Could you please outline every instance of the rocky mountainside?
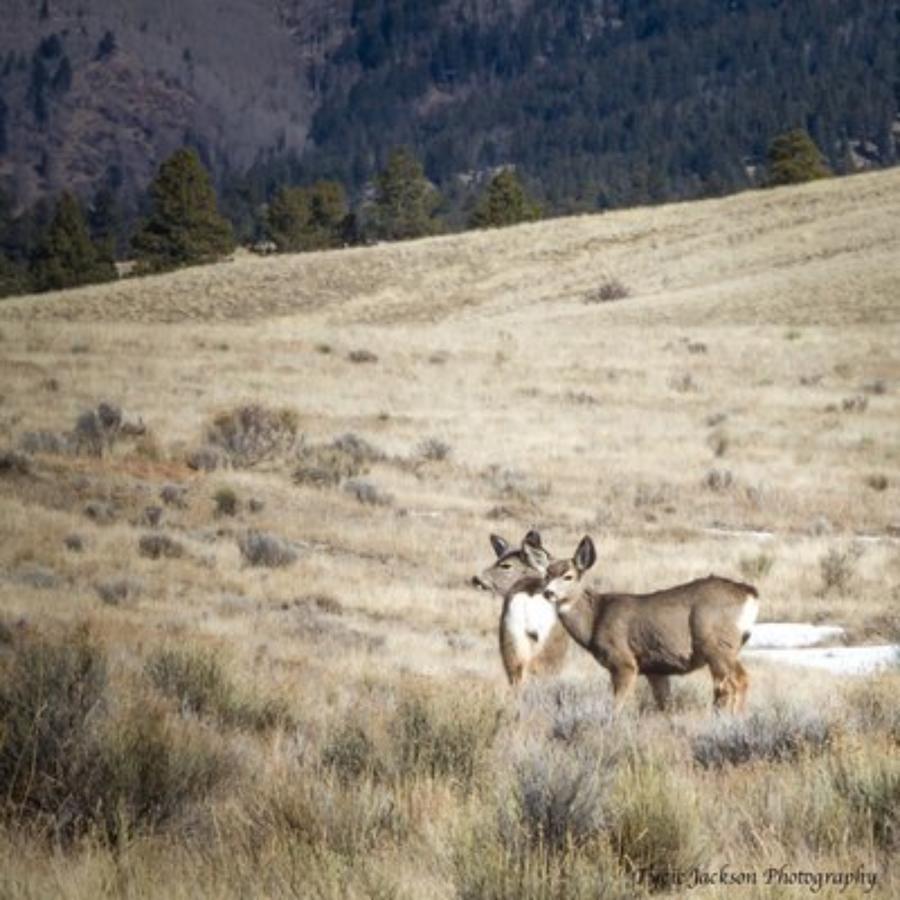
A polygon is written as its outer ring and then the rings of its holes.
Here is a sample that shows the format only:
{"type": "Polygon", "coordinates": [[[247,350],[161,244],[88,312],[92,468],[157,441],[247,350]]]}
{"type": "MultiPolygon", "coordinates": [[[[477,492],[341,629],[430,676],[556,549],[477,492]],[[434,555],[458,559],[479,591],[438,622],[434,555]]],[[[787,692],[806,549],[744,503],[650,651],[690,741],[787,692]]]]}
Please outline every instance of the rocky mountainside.
{"type": "Polygon", "coordinates": [[[685,0],[417,0],[20,0],[6,0],[0,42],[0,185],[20,206],[69,186],[85,196],[103,185],[137,198],[162,158],[184,143],[197,147],[233,207],[252,208],[279,182],[335,177],[357,195],[396,144],[410,146],[445,193],[461,192],[477,173],[513,163],[548,208],[564,211],[718,193],[748,185],[774,134],[797,126],[807,128],[837,171],[893,164],[898,157],[900,90],[900,17],[895,0],[685,0]]]}
{"type": "Polygon", "coordinates": [[[162,157],[186,143],[196,145],[218,173],[248,167],[263,155],[303,148],[317,102],[315,84],[310,74],[341,31],[336,24],[349,18],[333,0],[136,0],[126,3],[99,0],[7,0],[0,37],[0,95],[5,113],[0,120],[0,176],[22,201],[66,186],[85,193],[104,179],[130,186],[144,186],[162,157]]]}

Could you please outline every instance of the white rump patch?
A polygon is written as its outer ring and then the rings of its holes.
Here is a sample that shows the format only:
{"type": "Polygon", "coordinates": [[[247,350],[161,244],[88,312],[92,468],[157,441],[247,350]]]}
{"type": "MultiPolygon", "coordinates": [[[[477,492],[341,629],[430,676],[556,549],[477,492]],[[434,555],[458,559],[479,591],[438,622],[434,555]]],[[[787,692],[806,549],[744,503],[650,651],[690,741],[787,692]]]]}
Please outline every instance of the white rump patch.
{"type": "Polygon", "coordinates": [[[536,644],[543,644],[558,619],[557,613],[553,603],[547,600],[541,595],[535,595],[522,592],[514,595],[510,600],[506,620],[506,628],[519,639],[526,639],[533,642],[531,635],[536,636],[536,644]]]}
{"type": "Polygon", "coordinates": [[[751,631],[756,621],[759,611],[759,603],[757,598],[753,596],[748,596],[743,605],[737,621],[737,627],[741,635],[751,631]]]}

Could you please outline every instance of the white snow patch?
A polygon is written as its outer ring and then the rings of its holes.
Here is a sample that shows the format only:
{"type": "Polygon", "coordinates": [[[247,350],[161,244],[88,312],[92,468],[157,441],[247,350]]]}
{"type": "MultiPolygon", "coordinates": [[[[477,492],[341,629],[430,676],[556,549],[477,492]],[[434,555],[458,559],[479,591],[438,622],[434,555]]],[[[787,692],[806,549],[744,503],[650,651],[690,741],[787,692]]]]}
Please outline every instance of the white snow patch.
{"type": "Polygon", "coordinates": [[[845,630],[841,626],[827,625],[816,625],[804,623],[758,623],[752,627],[751,636],[746,645],[746,649],[761,648],[794,648],[809,647],[843,635],[845,630]]]}
{"type": "Polygon", "coordinates": [[[746,653],[746,658],[758,661],[826,670],[834,674],[868,674],[900,663],[900,645],[874,645],[873,646],[820,648],[785,649],[761,649],[751,650],[746,653]]]}

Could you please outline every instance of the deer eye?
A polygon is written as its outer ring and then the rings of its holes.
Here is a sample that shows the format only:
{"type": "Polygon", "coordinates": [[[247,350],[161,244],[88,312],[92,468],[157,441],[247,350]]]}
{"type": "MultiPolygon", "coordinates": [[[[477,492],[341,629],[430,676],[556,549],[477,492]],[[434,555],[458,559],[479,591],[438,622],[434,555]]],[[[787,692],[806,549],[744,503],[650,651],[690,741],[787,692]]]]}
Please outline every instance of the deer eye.
{"type": "Polygon", "coordinates": [[[512,568],[512,564],[507,562],[508,563],[501,563],[500,566],[501,569],[508,570],[512,568]]]}
{"type": "Polygon", "coordinates": [[[571,574],[567,574],[563,577],[565,581],[572,581],[575,577],[571,574]]]}

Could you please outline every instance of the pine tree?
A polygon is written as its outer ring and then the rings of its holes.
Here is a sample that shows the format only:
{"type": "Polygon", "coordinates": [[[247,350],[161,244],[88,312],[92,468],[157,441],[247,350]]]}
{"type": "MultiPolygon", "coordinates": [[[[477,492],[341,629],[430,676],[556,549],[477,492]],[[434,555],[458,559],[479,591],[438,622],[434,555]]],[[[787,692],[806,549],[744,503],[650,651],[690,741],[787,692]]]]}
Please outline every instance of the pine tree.
{"type": "Polygon", "coordinates": [[[150,187],[152,211],[132,241],[140,271],[163,271],[181,266],[215,261],[233,251],[234,240],[230,223],[219,214],[216,203],[216,196],[208,174],[194,149],[185,148],[178,151],[162,164],[158,174],[150,187]]]}
{"type": "Polygon", "coordinates": [[[376,195],[372,216],[372,226],[375,236],[384,240],[401,240],[415,238],[435,233],[439,225],[432,215],[441,197],[425,176],[421,165],[406,149],[399,149],[390,154],[386,167],[376,178],[376,195]]]}
{"type": "Polygon", "coordinates": [[[53,217],[39,245],[32,262],[32,275],[35,289],[39,291],[56,290],[86,284],[112,280],[117,277],[115,267],[110,259],[104,257],[91,241],[86,223],[78,201],[71,193],[65,192],[60,197],[53,217]]]}
{"type": "Polygon", "coordinates": [[[268,234],[282,252],[292,252],[324,249],[340,246],[343,242],[343,230],[348,214],[346,197],[342,186],[338,182],[320,181],[310,187],[283,187],[275,196],[267,211],[266,224],[268,234]]]}
{"type": "Polygon", "coordinates": [[[802,129],[795,129],[777,136],[772,140],[768,150],[768,174],[765,186],[772,187],[782,185],[796,184],[831,176],[832,173],[819,150],[807,132],[802,129]]]}
{"type": "Polygon", "coordinates": [[[470,220],[470,226],[476,228],[499,227],[539,219],[541,214],[540,207],[528,197],[515,171],[511,169],[504,169],[492,179],[479,202],[470,220]]]}

